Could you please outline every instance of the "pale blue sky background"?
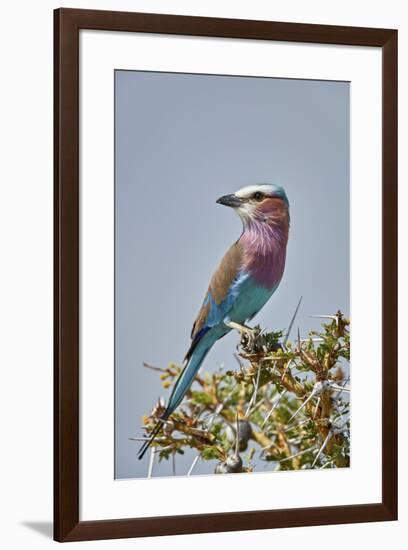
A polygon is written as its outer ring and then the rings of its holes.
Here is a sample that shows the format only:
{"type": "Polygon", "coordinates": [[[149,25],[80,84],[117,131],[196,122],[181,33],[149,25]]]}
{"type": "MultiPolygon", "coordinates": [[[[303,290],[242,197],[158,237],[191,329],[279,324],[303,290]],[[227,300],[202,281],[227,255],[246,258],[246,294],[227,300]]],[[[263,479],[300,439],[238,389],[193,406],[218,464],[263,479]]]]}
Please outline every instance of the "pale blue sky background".
{"type": "MultiPolygon", "coordinates": [[[[116,221],[115,296],[115,478],[146,477],[148,458],[137,460],[138,443],[129,441],[129,437],[141,437],[141,416],[149,411],[160,395],[169,395],[161,387],[158,374],[142,367],[143,361],[165,367],[170,361],[181,362],[188,347],[191,327],[202,301],[211,275],[225,251],[241,232],[240,220],[232,210],[214,203],[219,196],[257,182],[275,183],[285,187],[290,203],[292,221],[285,273],[280,287],[254,321],[267,328],[277,330],[286,328],[301,295],[304,299],[296,323],[304,334],[319,323],[309,315],[334,312],[340,309],[349,315],[349,83],[336,82],[125,71],[115,71],[115,217],[116,221]]],[[[204,370],[213,370],[223,363],[227,369],[237,368],[233,356],[238,335],[231,333],[215,345],[203,365],[204,370]]],[[[195,454],[188,453],[183,457],[177,457],[177,475],[185,475],[195,454]]],[[[155,466],[154,475],[171,475],[171,462],[155,466]]],[[[213,473],[214,463],[204,462],[197,465],[196,474],[213,473]]]]}

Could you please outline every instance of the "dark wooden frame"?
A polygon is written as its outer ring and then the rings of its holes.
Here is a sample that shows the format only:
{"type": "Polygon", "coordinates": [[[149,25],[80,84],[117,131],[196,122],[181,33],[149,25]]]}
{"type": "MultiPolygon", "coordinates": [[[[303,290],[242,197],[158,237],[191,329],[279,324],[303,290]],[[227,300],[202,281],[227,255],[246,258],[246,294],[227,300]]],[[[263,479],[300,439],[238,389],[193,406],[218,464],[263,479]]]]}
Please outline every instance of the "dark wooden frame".
{"type": "Polygon", "coordinates": [[[222,19],[138,13],[68,9],[63,8],[54,12],[54,113],[55,117],[54,152],[55,211],[54,224],[54,321],[54,538],[58,541],[71,541],[128,537],[211,532],[391,520],[397,519],[397,30],[285,23],[277,22],[222,19]],[[383,194],[383,272],[383,322],[382,393],[382,503],[370,504],[275,510],[94,521],[79,521],[79,376],[78,342],[79,326],[78,310],[79,302],[78,213],[79,209],[78,142],[78,38],[80,29],[159,33],[186,35],[365,46],[382,48],[383,73],[382,78],[383,104],[382,108],[383,194]]]}

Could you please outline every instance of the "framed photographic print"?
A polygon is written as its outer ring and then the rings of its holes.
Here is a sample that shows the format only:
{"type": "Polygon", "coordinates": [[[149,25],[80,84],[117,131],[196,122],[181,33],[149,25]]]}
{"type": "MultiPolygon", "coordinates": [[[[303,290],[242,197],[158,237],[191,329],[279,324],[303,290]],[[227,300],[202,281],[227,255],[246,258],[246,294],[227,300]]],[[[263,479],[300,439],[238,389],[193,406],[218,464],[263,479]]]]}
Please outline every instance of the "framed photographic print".
{"type": "Polygon", "coordinates": [[[397,518],[397,31],[393,30],[69,9],[55,10],[55,540],[67,541],[390,520],[397,518]]]}

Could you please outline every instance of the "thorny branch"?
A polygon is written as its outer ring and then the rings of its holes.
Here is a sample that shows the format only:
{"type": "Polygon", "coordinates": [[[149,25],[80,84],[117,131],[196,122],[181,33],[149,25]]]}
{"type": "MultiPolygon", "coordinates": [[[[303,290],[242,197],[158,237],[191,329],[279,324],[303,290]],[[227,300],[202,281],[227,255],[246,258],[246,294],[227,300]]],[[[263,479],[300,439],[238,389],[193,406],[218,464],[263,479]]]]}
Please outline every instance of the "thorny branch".
{"type": "MultiPolygon", "coordinates": [[[[345,379],[345,371],[350,359],[349,322],[339,310],[336,315],[328,316],[329,322],[323,324],[320,332],[311,331],[306,339],[297,338],[296,342],[286,342],[281,332],[264,332],[258,326],[254,328],[254,338],[243,335],[238,347],[238,370],[232,370],[202,373],[196,378],[183,403],[163,425],[161,432],[153,444],[155,454],[162,460],[184,453],[186,448],[194,448],[200,460],[217,460],[215,473],[251,472],[261,469],[260,460],[274,470],[347,467],[349,463],[350,432],[349,419],[350,390],[345,379]],[[255,466],[254,457],[257,452],[259,460],[255,466]]],[[[159,372],[163,387],[168,388],[173,385],[182,369],[172,362],[167,368],[147,367],[159,372]]],[[[147,438],[166,406],[160,399],[151,412],[142,419],[147,438]]],[[[189,471],[191,473],[197,462],[197,456],[189,471]]]]}

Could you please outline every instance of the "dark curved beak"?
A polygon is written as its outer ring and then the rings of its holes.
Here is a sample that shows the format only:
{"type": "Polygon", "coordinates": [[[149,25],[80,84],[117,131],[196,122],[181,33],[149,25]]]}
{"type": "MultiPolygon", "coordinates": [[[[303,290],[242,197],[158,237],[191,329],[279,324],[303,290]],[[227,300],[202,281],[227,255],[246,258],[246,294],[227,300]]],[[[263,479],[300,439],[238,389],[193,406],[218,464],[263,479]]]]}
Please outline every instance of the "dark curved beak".
{"type": "Polygon", "coordinates": [[[228,194],[230,195],[225,195],[219,198],[216,202],[219,204],[231,207],[238,207],[243,203],[243,199],[240,198],[233,194],[228,194]]]}

